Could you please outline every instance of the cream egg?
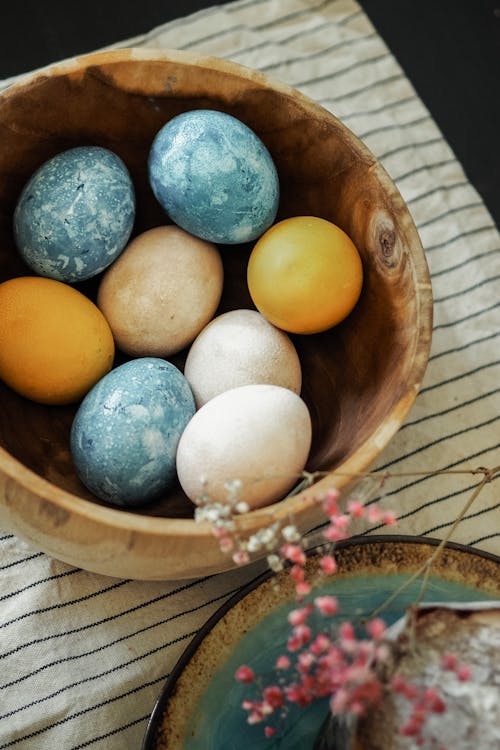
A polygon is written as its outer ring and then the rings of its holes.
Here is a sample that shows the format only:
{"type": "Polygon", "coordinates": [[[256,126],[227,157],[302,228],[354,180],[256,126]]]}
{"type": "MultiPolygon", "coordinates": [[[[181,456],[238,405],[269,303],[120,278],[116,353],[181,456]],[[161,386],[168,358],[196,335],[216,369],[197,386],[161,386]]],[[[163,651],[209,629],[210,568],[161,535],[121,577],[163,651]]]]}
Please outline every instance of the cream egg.
{"type": "Polygon", "coordinates": [[[135,237],[102,278],[98,292],[97,303],[109,323],[117,346],[126,353],[134,357],[149,356],[163,357],[176,353],[190,344],[215,313],[220,300],[223,286],[223,269],[221,257],[215,245],[195,237],[176,226],[170,225],[151,229],[135,237]]]}
{"type": "Polygon", "coordinates": [[[237,479],[239,486],[238,497],[252,508],[264,506],[282,498],[297,481],[306,464],[311,444],[312,430],[310,415],[305,402],[291,390],[276,385],[259,384],[242,386],[223,392],[209,401],[196,412],[185,429],[178,444],[176,463],[178,479],[184,491],[193,502],[205,495],[217,503],[228,500],[228,487],[237,479]]]}
{"type": "Polygon", "coordinates": [[[198,408],[217,395],[229,389],[244,385],[257,384],[270,384],[284,387],[300,394],[302,378],[300,361],[295,348],[288,335],[271,324],[257,310],[241,309],[225,313],[212,320],[200,333],[191,346],[185,363],[184,374],[191,386],[198,408]]]}

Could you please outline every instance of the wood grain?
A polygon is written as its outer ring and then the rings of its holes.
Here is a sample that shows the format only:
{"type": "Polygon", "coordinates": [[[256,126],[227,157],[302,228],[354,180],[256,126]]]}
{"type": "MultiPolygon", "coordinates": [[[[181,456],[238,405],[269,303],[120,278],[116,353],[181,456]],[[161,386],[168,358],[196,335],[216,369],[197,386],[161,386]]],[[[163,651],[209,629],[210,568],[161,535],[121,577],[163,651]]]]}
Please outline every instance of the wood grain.
{"type": "MultiPolygon", "coordinates": [[[[359,140],[331,114],[291,88],[230,62],[178,52],[160,53],[141,50],[121,50],[91,55],[43,70],[0,94],[0,281],[29,273],[14,248],[11,217],[20,191],[34,170],[57,152],[79,145],[99,145],[115,151],[127,164],[136,188],[137,212],[134,234],[167,222],[152,194],[146,174],[149,148],[158,129],[173,116],[189,109],[212,108],[237,116],[258,133],[270,151],[280,174],[281,198],[278,219],[294,215],[315,215],[334,221],[350,235],[360,251],[364,268],[364,285],[360,301],[346,321],[323,334],[294,337],[304,373],[303,395],[313,419],[313,440],[308,470],[359,472],[366,470],[398,429],[418,392],[428,359],[432,324],[431,286],[423,249],[408,209],[386,172],[359,140]]],[[[78,480],[72,466],[68,438],[74,407],[44,407],[30,402],[0,386],[0,521],[50,554],[71,564],[109,575],[142,579],[186,578],[218,571],[233,566],[220,552],[208,528],[193,521],[193,507],[179,487],[141,513],[116,510],[96,501],[78,480]]],[[[246,285],[246,265],[251,246],[222,248],[226,284],[218,312],[252,306],[246,285]]],[[[309,491],[240,518],[242,529],[256,530],[273,518],[284,518],[292,511],[303,529],[319,522],[319,512],[309,491]]],[[[334,483],[342,489],[349,480],[329,475],[315,487],[318,492],[334,483]]],[[[96,280],[78,286],[93,299],[96,280]]],[[[182,368],[185,351],[174,360],[182,368]]]]}

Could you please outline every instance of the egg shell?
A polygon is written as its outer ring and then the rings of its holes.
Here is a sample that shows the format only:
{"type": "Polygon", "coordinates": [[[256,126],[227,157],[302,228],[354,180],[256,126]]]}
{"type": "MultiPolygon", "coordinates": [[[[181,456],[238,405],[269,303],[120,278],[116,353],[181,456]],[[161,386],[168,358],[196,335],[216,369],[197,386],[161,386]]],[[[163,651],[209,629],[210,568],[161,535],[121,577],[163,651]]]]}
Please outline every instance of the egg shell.
{"type": "Polygon", "coordinates": [[[44,404],[63,405],[78,401],[112,368],[115,351],[113,336],[105,317],[93,302],[70,285],[51,279],[34,276],[12,278],[0,284],[0,378],[13,389],[28,399],[44,404]]]}
{"type": "Polygon", "coordinates": [[[43,164],[33,175],[22,190],[14,212],[14,232],[16,244],[27,265],[39,275],[71,283],[94,277],[112,263],[125,246],[131,234],[135,217],[135,197],[131,178],[123,161],[114,153],[101,147],[85,146],[61,152],[43,164]]]}
{"type": "Polygon", "coordinates": [[[255,239],[272,224],[276,216],[279,200],[279,182],[276,168],[268,150],[260,138],[244,123],[231,115],[213,110],[193,110],[174,117],[156,135],[149,154],[149,171],[150,183],[156,198],[173,221],[190,233],[212,242],[230,244],[247,242],[255,239]]]}
{"type": "Polygon", "coordinates": [[[175,457],[180,436],[195,411],[194,401],[189,385],[180,371],[173,364],[158,358],[140,358],[128,362],[113,370],[93,387],[81,403],[72,425],[70,443],[74,463],[81,481],[100,499],[118,505],[141,505],[162,494],[175,478],[175,457]]]}
{"type": "Polygon", "coordinates": [[[198,408],[223,391],[240,386],[254,384],[270,384],[288,388],[299,395],[301,388],[302,377],[300,361],[296,349],[288,336],[271,324],[257,310],[241,309],[224,313],[211,321],[200,333],[191,346],[185,363],[184,374],[190,383],[198,408]]]}
{"type": "Polygon", "coordinates": [[[311,443],[312,428],[308,408],[301,398],[290,390],[279,386],[260,384],[243,386],[226,391],[207,402],[192,418],[180,439],[177,454],[177,474],[182,487],[189,498],[194,502],[205,494],[215,502],[228,501],[228,490],[226,483],[236,480],[241,484],[237,497],[253,508],[263,506],[280,499],[297,481],[307,461],[311,443]]]}
{"type": "Polygon", "coordinates": [[[97,303],[110,325],[118,347],[132,356],[168,356],[188,346],[216,312],[223,288],[223,265],[218,249],[212,244],[193,236],[176,226],[170,225],[151,229],[134,238],[120,256],[104,275],[99,286],[97,303]]]}

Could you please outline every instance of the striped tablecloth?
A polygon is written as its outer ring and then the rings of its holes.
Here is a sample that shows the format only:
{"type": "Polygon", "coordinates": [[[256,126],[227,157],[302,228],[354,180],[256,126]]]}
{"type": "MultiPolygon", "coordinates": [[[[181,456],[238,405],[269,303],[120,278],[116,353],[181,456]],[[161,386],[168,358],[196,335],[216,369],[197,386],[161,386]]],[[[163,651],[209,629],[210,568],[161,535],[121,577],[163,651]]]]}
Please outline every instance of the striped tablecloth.
{"type": "MultiPolygon", "coordinates": [[[[358,5],[352,0],[242,0],[171,22],[139,37],[114,45],[188,49],[227,58],[254,67],[301,90],[340,117],[373,151],[396,182],[416,221],[431,269],[435,302],[435,323],[431,356],[423,387],[408,418],[377,464],[395,473],[500,465],[499,441],[500,245],[498,232],[478,193],[473,189],[453,153],[399,65],[358,5]]],[[[139,748],[149,714],[165,679],[188,642],[210,615],[232,592],[254,576],[259,565],[195,581],[148,583],[104,578],[55,561],[6,532],[0,532],[0,748],[54,750],[139,748]]],[[[392,480],[387,502],[400,513],[397,533],[443,536],[478,480],[453,474],[392,480]]],[[[455,533],[454,540],[500,553],[500,480],[487,485],[455,533]]]]}

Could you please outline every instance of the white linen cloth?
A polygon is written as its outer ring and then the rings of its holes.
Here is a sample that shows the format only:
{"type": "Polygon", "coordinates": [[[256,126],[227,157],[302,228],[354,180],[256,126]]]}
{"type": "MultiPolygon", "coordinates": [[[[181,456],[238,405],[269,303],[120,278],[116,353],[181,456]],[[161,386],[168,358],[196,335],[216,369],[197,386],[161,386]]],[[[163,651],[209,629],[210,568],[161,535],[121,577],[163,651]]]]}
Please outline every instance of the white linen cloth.
{"type": "MultiPolygon", "coordinates": [[[[500,409],[500,240],[495,224],[433,120],[390,51],[354,0],[242,0],[168,23],[140,37],[113,45],[187,49],[230,59],[261,70],[297,88],[332,111],[366,143],[392,176],[411,210],[427,253],[434,289],[435,321],[431,356],[423,387],[407,420],[376,465],[397,472],[499,465],[500,409]]],[[[146,583],[111,579],[77,569],[52,559],[5,531],[0,534],[0,749],[60,750],[139,748],[148,718],[163,682],[194,633],[229,595],[255,575],[260,565],[194,581],[146,583]]],[[[396,533],[443,536],[478,478],[441,475],[430,478],[412,477],[390,485],[387,502],[401,517],[396,533]]],[[[486,487],[455,533],[453,540],[500,553],[500,484],[498,480],[486,487]]]]}

